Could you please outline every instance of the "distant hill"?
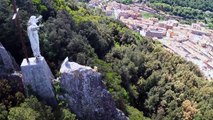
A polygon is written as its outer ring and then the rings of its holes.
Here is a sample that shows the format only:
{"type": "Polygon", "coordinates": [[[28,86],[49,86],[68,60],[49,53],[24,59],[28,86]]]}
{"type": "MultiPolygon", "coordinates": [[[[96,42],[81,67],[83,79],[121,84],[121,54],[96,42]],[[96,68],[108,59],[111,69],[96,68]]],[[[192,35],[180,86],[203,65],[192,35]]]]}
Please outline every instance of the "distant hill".
{"type": "Polygon", "coordinates": [[[165,3],[170,5],[173,6],[189,7],[196,9],[198,9],[204,11],[209,11],[213,12],[213,5],[212,0],[149,0],[147,1],[154,2],[165,3]]]}
{"type": "Polygon", "coordinates": [[[213,28],[213,4],[212,0],[176,0],[149,0],[151,6],[157,9],[164,11],[164,12],[185,18],[185,20],[191,21],[192,20],[196,21],[197,20],[202,21],[207,24],[211,28],[213,28]]]}

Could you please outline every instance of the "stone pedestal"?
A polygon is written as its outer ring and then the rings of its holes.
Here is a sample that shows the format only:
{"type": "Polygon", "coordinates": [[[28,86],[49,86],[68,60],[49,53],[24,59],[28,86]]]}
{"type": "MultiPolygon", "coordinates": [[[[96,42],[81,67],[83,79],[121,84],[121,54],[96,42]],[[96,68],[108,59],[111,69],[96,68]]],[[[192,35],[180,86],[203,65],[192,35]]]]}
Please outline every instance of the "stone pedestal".
{"type": "Polygon", "coordinates": [[[52,83],[51,81],[55,78],[54,77],[48,65],[43,57],[40,58],[37,62],[35,57],[31,57],[33,58],[29,58],[29,64],[26,59],[24,59],[21,65],[21,69],[23,76],[23,82],[25,89],[27,95],[31,95],[32,93],[36,94],[39,99],[43,100],[46,104],[54,106],[58,105],[57,104],[53,88],[52,83]]]}

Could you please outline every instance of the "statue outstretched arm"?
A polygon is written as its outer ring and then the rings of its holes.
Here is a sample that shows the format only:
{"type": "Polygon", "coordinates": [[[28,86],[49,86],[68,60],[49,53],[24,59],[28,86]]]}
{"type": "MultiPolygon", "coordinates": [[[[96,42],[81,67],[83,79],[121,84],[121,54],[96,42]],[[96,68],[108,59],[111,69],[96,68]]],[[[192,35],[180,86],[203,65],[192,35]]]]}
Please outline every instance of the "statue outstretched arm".
{"type": "Polygon", "coordinates": [[[37,18],[36,19],[36,23],[41,19],[42,19],[43,16],[41,15],[37,18]]]}
{"type": "Polygon", "coordinates": [[[42,24],[38,26],[33,26],[30,28],[34,31],[39,30],[39,28],[45,26],[42,24]]]}

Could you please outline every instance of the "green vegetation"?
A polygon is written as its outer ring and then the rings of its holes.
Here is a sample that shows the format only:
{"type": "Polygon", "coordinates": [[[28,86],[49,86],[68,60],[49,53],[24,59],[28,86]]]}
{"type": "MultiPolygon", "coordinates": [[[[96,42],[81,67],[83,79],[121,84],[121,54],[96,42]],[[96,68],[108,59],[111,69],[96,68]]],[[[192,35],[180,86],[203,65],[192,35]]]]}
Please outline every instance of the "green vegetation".
{"type": "Polygon", "coordinates": [[[197,1],[193,0],[186,0],[188,1],[184,0],[148,0],[151,2],[155,2],[164,3],[174,6],[190,7],[196,9],[198,9],[204,11],[212,11],[213,13],[213,5],[212,0],[195,0],[197,1]]]}
{"type": "Polygon", "coordinates": [[[0,103],[1,103],[8,108],[12,106],[18,105],[19,103],[23,102],[24,98],[23,92],[23,88],[22,83],[19,82],[15,80],[12,80],[0,79],[0,103]]]}
{"type": "Polygon", "coordinates": [[[189,7],[173,6],[168,5],[170,4],[160,3],[153,3],[153,4],[156,8],[164,11],[169,12],[175,15],[180,16],[186,19],[202,19],[206,16],[204,16],[204,12],[200,10],[191,8],[189,7]]]}
{"type": "Polygon", "coordinates": [[[0,119],[3,120],[7,119],[8,113],[8,111],[7,111],[5,106],[6,105],[0,104],[0,119]]]}
{"type": "Polygon", "coordinates": [[[151,2],[150,6],[157,9],[165,12],[170,14],[178,16],[183,17],[183,19],[191,22],[192,21],[196,21],[196,20],[205,22],[208,26],[209,28],[213,28],[212,26],[213,22],[213,18],[212,20],[213,14],[213,4],[211,0],[196,0],[196,2],[193,0],[186,0],[188,1],[182,0],[149,0],[150,4],[151,2]]]}
{"type": "Polygon", "coordinates": [[[149,118],[144,117],[142,112],[135,108],[130,106],[127,106],[127,110],[129,117],[130,120],[149,120],[149,118]]]}
{"type": "Polygon", "coordinates": [[[152,14],[144,11],[141,13],[142,17],[144,17],[146,19],[154,17],[154,14],[152,14]]]}
{"type": "Polygon", "coordinates": [[[115,0],[118,2],[125,4],[129,4],[133,2],[132,0],[115,0]]]}
{"type": "Polygon", "coordinates": [[[39,102],[37,98],[33,97],[32,97],[25,99],[25,101],[19,105],[20,106],[10,108],[9,111],[8,120],[76,120],[76,116],[69,111],[70,110],[64,109],[55,109],[55,112],[53,112],[52,108],[43,104],[44,103],[39,102]]]}
{"type": "MultiPolygon", "coordinates": [[[[21,10],[22,25],[26,28],[26,22],[31,14],[42,14],[44,18],[43,22],[45,27],[41,29],[40,35],[41,39],[41,45],[42,55],[45,57],[55,74],[66,56],[69,56],[70,61],[75,61],[81,64],[98,67],[98,71],[102,73],[104,82],[115,100],[117,107],[130,117],[131,120],[156,119],[209,119],[213,118],[213,83],[206,81],[196,66],[173,54],[169,53],[163,49],[161,44],[153,40],[141,37],[139,34],[130,30],[123,24],[118,21],[106,17],[98,10],[89,9],[85,4],[79,4],[71,0],[48,0],[44,1],[36,0],[33,2],[30,0],[23,1],[17,0],[17,3],[21,10]],[[45,12],[39,9],[39,5],[44,5],[46,8],[45,12]]],[[[10,87],[0,87],[0,89],[4,88],[6,90],[0,90],[0,111],[0,118],[13,120],[16,117],[21,117],[20,119],[40,119],[44,120],[53,119],[75,119],[75,116],[63,104],[58,108],[52,108],[45,105],[34,97],[18,100],[16,96],[17,91],[23,93],[23,91],[11,89],[10,87]],[[7,95],[12,95],[12,101],[9,103],[11,97],[7,95]],[[2,91],[8,92],[6,95],[2,91]],[[23,110],[29,110],[28,112],[23,110]]],[[[17,39],[14,29],[8,16],[12,16],[9,0],[1,0],[0,3],[0,39],[3,44],[12,54],[20,64],[23,57],[20,47],[21,45],[17,39]]],[[[30,47],[28,39],[25,33],[26,44],[28,45],[28,51],[30,51],[30,47]]],[[[4,80],[0,80],[0,85],[7,85],[4,80]]],[[[60,92],[60,87],[56,85],[56,90],[60,92]]],[[[15,84],[14,88],[18,88],[15,84]]]]}
{"type": "Polygon", "coordinates": [[[68,109],[64,109],[62,110],[63,114],[62,118],[59,120],[76,120],[76,115],[72,114],[68,109]]]}
{"type": "Polygon", "coordinates": [[[162,16],[157,14],[154,14],[144,11],[141,12],[142,17],[146,19],[153,18],[154,17],[160,19],[158,20],[163,20],[166,19],[162,16]]]}

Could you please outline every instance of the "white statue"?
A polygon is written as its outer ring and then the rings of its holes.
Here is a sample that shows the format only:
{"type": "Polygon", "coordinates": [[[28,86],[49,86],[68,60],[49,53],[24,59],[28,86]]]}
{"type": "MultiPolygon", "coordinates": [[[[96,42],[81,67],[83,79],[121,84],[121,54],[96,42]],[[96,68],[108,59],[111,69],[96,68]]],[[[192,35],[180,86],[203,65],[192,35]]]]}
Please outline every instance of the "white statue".
{"type": "Polygon", "coordinates": [[[115,19],[119,19],[121,11],[120,9],[112,8],[114,9],[114,13],[115,19]]]}
{"type": "Polygon", "coordinates": [[[36,16],[31,16],[29,20],[27,26],[28,24],[27,32],[30,42],[34,57],[38,58],[41,57],[39,43],[39,38],[38,31],[40,27],[43,27],[43,25],[37,25],[38,21],[42,18],[41,14],[37,19],[36,16]]]}

